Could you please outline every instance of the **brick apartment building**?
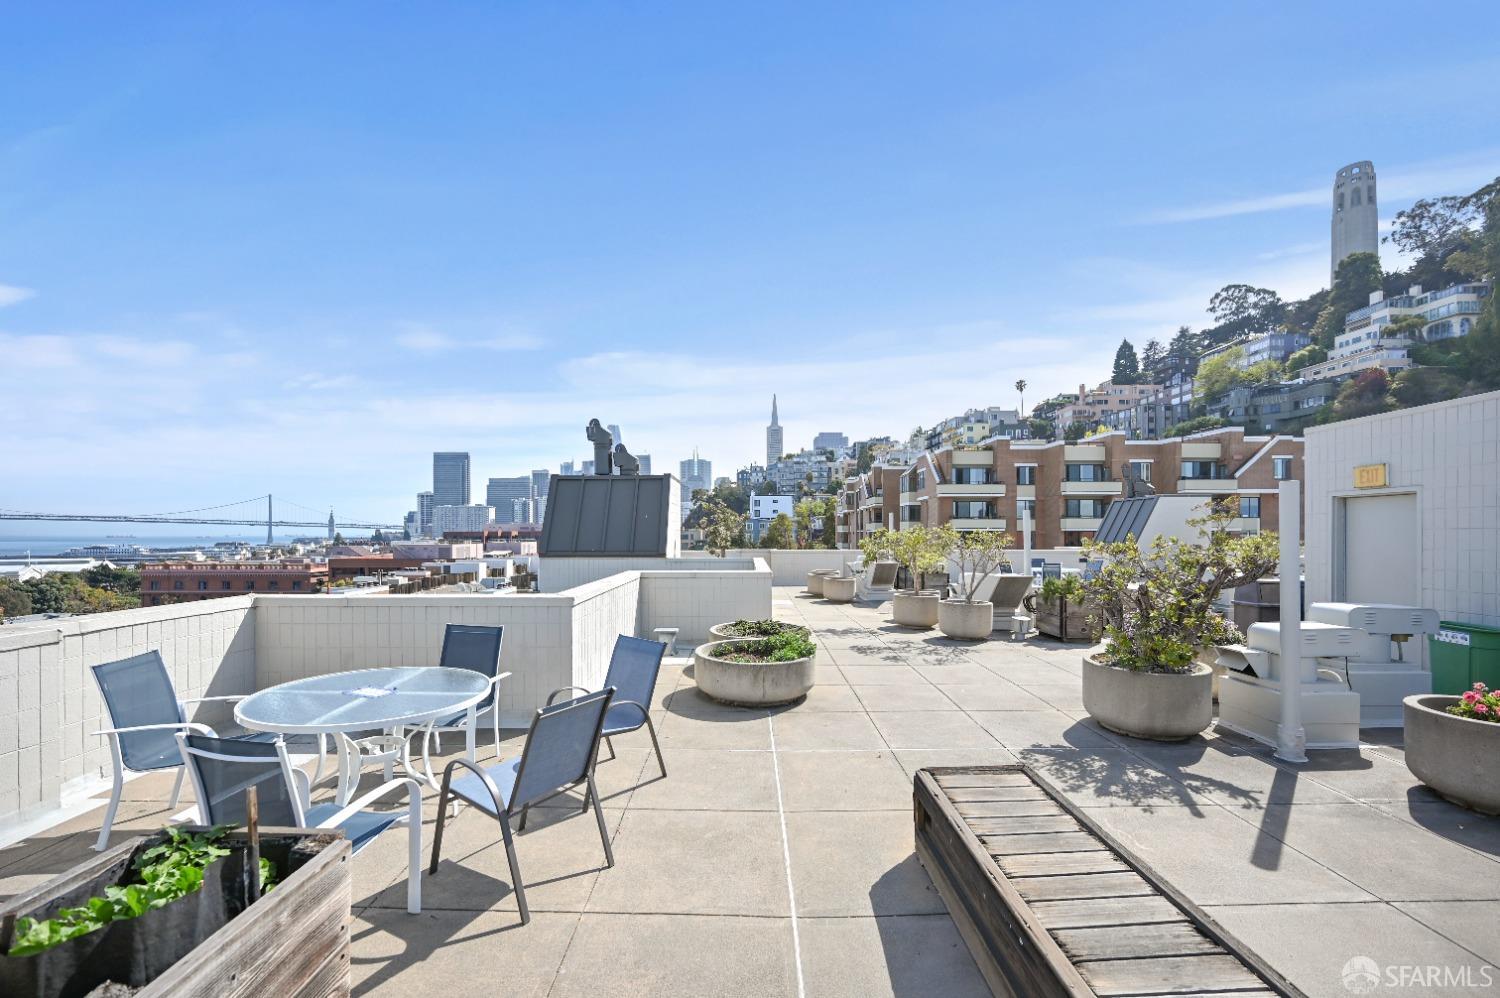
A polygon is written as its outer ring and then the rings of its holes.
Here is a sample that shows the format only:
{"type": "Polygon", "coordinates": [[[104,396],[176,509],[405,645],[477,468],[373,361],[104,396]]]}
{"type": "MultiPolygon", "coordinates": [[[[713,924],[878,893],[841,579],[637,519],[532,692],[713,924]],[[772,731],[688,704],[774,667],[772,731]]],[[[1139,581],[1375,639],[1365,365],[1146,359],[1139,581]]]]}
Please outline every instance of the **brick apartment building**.
{"type": "Polygon", "coordinates": [[[838,546],[851,548],[879,527],[950,524],[960,530],[989,529],[1018,531],[1022,507],[1030,506],[1033,525],[1033,547],[1043,549],[1078,547],[1094,534],[1109,502],[1123,494],[1126,465],[1160,494],[1193,494],[1233,502],[1238,515],[1230,528],[1241,532],[1274,531],[1278,525],[1277,490],[1282,479],[1302,479],[1303,440],[1289,436],[1246,436],[1241,428],[1223,428],[1181,438],[1133,441],[1116,431],[1073,444],[994,439],[976,448],[927,450],[908,467],[877,467],[845,484],[838,519],[838,546]]]}
{"type": "Polygon", "coordinates": [[[326,564],[304,560],[270,562],[175,562],[141,565],[141,600],[143,606],[218,598],[247,593],[311,593],[326,585],[329,579],[329,570],[326,564]]]}

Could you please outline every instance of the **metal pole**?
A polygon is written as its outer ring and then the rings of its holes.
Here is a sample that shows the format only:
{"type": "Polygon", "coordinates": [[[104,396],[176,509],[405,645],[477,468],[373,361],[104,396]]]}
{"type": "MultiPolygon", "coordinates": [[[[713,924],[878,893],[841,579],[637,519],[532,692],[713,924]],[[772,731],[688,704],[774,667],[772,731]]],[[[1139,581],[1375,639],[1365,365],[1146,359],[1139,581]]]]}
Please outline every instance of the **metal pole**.
{"type": "Polygon", "coordinates": [[[1280,613],[1280,719],[1275,757],[1291,763],[1306,763],[1306,739],[1301,710],[1301,688],[1303,677],[1303,665],[1300,649],[1301,601],[1300,545],[1301,482],[1288,480],[1280,483],[1278,504],[1280,553],[1279,566],[1280,613]]]}
{"type": "Polygon", "coordinates": [[[1023,544],[1023,558],[1022,573],[1031,575],[1031,555],[1032,545],[1030,509],[1023,506],[1021,513],[1021,528],[1023,544]]]}

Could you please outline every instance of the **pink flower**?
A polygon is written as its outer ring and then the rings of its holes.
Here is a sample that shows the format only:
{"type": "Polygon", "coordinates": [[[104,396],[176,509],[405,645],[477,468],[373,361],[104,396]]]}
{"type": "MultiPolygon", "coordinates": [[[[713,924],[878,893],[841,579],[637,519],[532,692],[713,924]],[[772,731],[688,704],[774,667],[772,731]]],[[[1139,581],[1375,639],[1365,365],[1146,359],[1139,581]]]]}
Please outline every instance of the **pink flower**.
{"type": "Polygon", "coordinates": [[[1491,708],[1487,705],[1483,703],[1479,703],[1474,706],[1474,712],[1481,715],[1485,715],[1490,712],[1491,708]]]}
{"type": "Polygon", "coordinates": [[[1483,694],[1487,692],[1487,686],[1482,682],[1476,682],[1473,686],[1473,690],[1480,694],[1483,694]]]}
{"type": "Polygon", "coordinates": [[[1477,703],[1480,699],[1480,694],[1472,690],[1471,691],[1467,691],[1461,696],[1464,703],[1471,705],[1477,703]]]}

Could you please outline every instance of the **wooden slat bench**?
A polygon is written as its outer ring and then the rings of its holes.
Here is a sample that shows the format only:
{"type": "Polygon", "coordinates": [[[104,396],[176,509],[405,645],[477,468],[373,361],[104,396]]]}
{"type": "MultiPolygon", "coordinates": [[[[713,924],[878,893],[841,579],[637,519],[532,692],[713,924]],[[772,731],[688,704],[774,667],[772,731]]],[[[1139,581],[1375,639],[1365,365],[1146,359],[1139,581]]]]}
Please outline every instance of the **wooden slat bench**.
{"type": "Polygon", "coordinates": [[[916,852],[937,887],[993,994],[1018,998],[1222,995],[1238,998],[1301,997],[1301,993],[1161,879],[1028,766],[925,768],[916,774],[914,790],[916,852]]]}

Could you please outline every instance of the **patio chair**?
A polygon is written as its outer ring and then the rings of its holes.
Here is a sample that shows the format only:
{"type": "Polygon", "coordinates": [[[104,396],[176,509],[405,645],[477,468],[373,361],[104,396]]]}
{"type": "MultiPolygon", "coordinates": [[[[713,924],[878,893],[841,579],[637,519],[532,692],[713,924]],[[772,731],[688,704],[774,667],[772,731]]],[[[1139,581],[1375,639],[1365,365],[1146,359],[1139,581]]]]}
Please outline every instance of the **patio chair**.
{"type": "MultiPolygon", "coordinates": [[[[499,665],[504,627],[450,624],[446,625],[439,663],[440,667],[469,669],[490,679],[490,690],[474,709],[475,717],[487,710],[491,712],[496,759],[500,757],[500,718],[498,687],[500,681],[511,676],[511,672],[499,672],[499,665]]],[[[442,732],[467,731],[469,712],[465,710],[445,718],[436,719],[425,729],[424,738],[435,739],[440,752],[442,732]]]]}
{"type": "Polygon", "coordinates": [[[412,778],[395,778],[344,806],[332,803],[310,804],[310,780],[303,770],[292,765],[283,739],[253,743],[185,732],[175,735],[181,759],[192,776],[202,825],[246,825],[246,790],[253,785],[257,792],[258,822],[263,826],[341,830],[350,841],[353,854],[358,854],[384,830],[405,825],[409,829],[407,911],[413,915],[421,911],[421,784],[412,778]],[[409,800],[405,811],[365,811],[366,806],[397,791],[405,791],[409,800]]]}
{"type": "MultiPolygon", "coordinates": [[[[603,685],[619,691],[606,716],[602,733],[612,761],[615,757],[611,736],[636,731],[644,725],[650,735],[662,775],[666,777],[666,769],[649,711],[665,649],[664,644],[626,635],[618,635],[603,685]]],[[[588,692],[584,687],[566,687],[552,691],[547,702],[550,706],[561,693],[588,692]]]]}
{"type": "MultiPolygon", "coordinates": [[[[212,727],[186,720],[186,705],[207,702],[233,703],[248,695],[179,699],[159,651],[153,651],[91,667],[109,718],[109,727],[94,733],[108,737],[113,769],[111,795],[94,850],[105,851],[123,792],[125,773],[143,773],[176,768],[177,773],[168,807],[176,808],[183,780],[182,760],[173,736],[184,729],[215,736],[212,727]]],[[[275,738],[274,733],[237,736],[236,741],[269,742],[275,738]]]]}
{"type": "Polygon", "coordinates": [[[602,731],[615,689],[607,689],[536,710],[520,757],[484,768],[462,759],[451,760],[444,770],[429,875],[437,875],[450,797],[461,799],[498,819],[523,926],[529,922],[529,912],[515,850],[510,819],[520,813],[516,831],[523,831],[529,808],[584,784],[583,812],[593,805],[608,866],[614,866],[614,857],[593,774],[602,731]],[[471,771],[455,779],[455,770],[461,768],[471,771]]]}

